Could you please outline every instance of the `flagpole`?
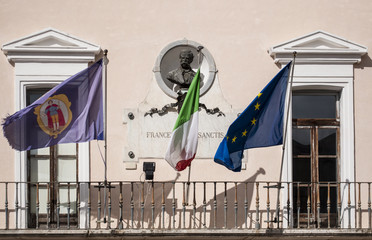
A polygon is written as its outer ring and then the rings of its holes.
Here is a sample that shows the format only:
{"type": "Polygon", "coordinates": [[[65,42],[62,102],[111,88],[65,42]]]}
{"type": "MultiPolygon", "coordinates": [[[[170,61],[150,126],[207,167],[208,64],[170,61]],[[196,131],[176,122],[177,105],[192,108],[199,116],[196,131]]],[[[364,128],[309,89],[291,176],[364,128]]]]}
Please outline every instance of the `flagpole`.
{"type": "MultiPolygon", "coordinates": [[[[188,174],[187,188],[186,191],[186,205],[188,205],[189,194],[189,190],[191,174],[191,162],[190,162],[188,174]]],[[[198,69],[200,69],[201,65],[201,54],[200,54],[202,49],[204,48],[203,46],[199,46],[197,47],[198,59],[198,69]]],[[[200,82],[200,77],[199,80],[200,82]]]]}
{"type": "Polygon", "coordinates": [[[281,182],[283,167],[284,158],[286,146],[287,131],[289,118],[289,112],[291,103],[292,95],[292,88],[294,71],[295,63],[297,53],[295,50],[293,53],[293,59],[291,69],[291,73],[289,85],[288,96],[289,94],[288,100],[285,125],[284,128],[283,144],[282,149],[281,166],[280,170],[279,181],[277,186],[278,188],[277,197],[276,216],[274,222],[276,221],[277,223],[277,227],[279,228],[280,221],[279,220],[279,200],[280,196],[281,182]]]}
{"type": "Polygon", "coordinates": [[[104,218],[103,220],[105,224],[106,222],[106,201],[107,181],[107,131],[107,67],[108,61],[107,57],[108,51],[106,48],[104,51],[103,62],[102,75],[103,89],[104,87],[103,94],[103,98],[104,102],[103,107],[103,113],[104,133],[104,182],[104,218]]]}

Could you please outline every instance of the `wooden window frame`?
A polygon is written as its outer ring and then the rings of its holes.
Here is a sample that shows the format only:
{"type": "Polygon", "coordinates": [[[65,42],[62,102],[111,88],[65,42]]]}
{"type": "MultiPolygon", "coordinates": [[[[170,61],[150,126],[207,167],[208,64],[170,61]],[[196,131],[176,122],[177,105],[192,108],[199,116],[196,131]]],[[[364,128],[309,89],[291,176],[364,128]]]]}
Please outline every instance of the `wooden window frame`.
{"type": "MultiPolygon", "coordinates": [[[[336,114],[335,118],[304,118],[292,119],[292,129],[310,129],[310,151],[309,155],[294,155],[292,152],[292,161],[296,158],[306,158],[310,159],[311,182],[298,184],[293,186],[294,193],[298,187],[308,189],[308,195],[310,191],[310,215],[311,217],[310,224],[315,225],[319,225],[324,227],[328,225],[327,213],[318,212],[318,202],[320,202],[320,189],[329,185],[325,182],[320,182],[319,169],[319,158],[336,158],[336,181],[340,183],[340,132],[339,93],[326,91],[298,91],[293,93],[293,95],[313,95],[317,96],[326,95],[336,95],[336,100],[335,104],[336,114]],[[319,129],[336,129],[336,155],[320,155],[319,152],[318,137],[319,129]],[[319,219],[321,222],[317,223],[319,219]]],[[[308,220],[307,210],[302,207],[300,215],[300,225],[306,225],[308,220]]],[[[332,212],[331,215],[331,225],[335,226],[337,223],[337,214],[332,212]]],[[[337,188],[337,183],[333,183],[329,186],[332,188],[337,188]]],[[[294,208],[297,208],[295,197],[295,195],[293,195],[294,208]]],[[[297,216],[295,216],[295,223],[297,224],[297,216]]],[[[298,196],[296,191],[296,200],[298,196]]],[[[333,197],[338,198],[338,196],[331,196],[333,197]]],[[[335,202],[333,207],[336,207],[335,202]]],[[[291,171],[294,171],[293,167],[291,171]]]]}

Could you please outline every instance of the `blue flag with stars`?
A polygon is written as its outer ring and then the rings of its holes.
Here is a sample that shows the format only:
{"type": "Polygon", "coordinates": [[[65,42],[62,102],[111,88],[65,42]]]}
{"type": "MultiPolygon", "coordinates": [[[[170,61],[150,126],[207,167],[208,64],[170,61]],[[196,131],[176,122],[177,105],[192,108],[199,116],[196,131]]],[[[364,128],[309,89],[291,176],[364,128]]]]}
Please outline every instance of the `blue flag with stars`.
{"type": "Polygon", "coordinates": [[[241,171],[241,161],[243,156],[243,152],[245,149],[271,146],[283,144],[283,117],[285,106],[285,99],[288,79],[291,62],[290,62],[280,71],[258,95],[230,126],[225,137],[220,144],[214,157],[214,161],[225,166],[232,171],[237,172],[241,171]]]}

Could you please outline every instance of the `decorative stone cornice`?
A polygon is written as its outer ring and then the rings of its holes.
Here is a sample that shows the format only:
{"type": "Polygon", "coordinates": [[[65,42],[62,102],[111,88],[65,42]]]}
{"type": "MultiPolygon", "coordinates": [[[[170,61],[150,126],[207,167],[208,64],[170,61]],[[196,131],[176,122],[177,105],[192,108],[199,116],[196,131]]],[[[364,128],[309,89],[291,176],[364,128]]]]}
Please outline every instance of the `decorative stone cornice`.
{"type": "Polygon", "coordinates": [[[99,46],[92,44],[78,38],[51,28],[41,31],[30,35],[5,44],[2,46],[2,50],[10,62],[90,62],[95,60],[95,55],[99,53],[101,49],[99,46]]]}
{"type": "Polygon", "coordinates": [[[274,59],[276,63],[286,64],[293,59],[293,52],[297,52],[296,63],[339,63],[352,64],[359,63],[363,55],[367,53],[367,48],[358,44],[352,42],[322,31],[319,31],[303,36],[275,46],[269,49],[269,53],[274,59]]]}

